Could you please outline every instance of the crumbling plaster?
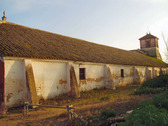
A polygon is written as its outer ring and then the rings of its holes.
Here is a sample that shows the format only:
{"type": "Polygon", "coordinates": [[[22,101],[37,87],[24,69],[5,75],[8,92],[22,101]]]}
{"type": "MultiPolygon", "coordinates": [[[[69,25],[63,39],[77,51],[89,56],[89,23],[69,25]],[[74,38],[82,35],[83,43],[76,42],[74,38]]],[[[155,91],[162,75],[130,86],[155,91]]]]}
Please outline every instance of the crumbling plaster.
{"type": "Polygon", "coordinates": [[[168,72],[167,68],[152,67],[140,66],[122,65],[108,64],[95,63],[79,62],[70,61],[56,60],[51,60],[29,59],[22,59],[17,58],[13,59],[8,58],[4,60],[5,64],[5,103],[7,107],[13,107],[21,105],[27,100],[29,92],[28,93],[28,88],[26,84],[27,83],[26,78],[26,63],[29,62],[32,66],[33,71],[34,75],[36,91],[39,99],[51,99],[57,96],[64,94],[68,95],[73,92],[74,88],[72,88],[72,82],[70,76],[70,69],[73,68],[74,70],[74,74],[79,92],[91,90],[95,88],[104,88],[102,87],[114,89],[118,86],[124,86],[130,84],[140,84],[144,81],[151,78],[158,76],[161,72],[164,73],[168,72]],[[85,68],[85,76],[86,76],[85,80],[79,80],[79,68],[85,68]],[[121,69],[125,70],[124,71],[124,77],[121,77],[121,69]]]}

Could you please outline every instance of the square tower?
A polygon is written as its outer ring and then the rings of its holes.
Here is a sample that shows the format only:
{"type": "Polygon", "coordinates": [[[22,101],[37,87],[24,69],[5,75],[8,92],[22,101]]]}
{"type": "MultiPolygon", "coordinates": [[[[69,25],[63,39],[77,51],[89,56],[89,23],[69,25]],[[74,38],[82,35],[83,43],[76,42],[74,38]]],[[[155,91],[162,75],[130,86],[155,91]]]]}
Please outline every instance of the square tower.
{"type": "Polygon", "coordinates": [[[162,60],[159,50],[158,42],[158,38],[155,36],[149,33],[147,33],[147,34],[139,39],[140,41],[140,50],[142,51],[149,56],[154,57],[158,59],[161,59],[162,60]]]}

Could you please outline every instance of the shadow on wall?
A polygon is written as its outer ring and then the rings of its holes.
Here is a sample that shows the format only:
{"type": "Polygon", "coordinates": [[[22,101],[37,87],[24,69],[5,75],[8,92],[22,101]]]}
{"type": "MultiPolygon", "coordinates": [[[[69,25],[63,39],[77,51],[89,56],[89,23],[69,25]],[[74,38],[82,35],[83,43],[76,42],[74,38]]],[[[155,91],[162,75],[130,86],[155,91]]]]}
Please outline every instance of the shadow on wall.
{"type": "Polygon", "coordinates": [[[107,67],[107,88],[112,89],[116,88],[115,87],[113,80],[112,74],[110,69],[111,68],[107,67]]]}
{"type": "Polygon", "coordinates": [[[24,96],[25,91],[24,86],[25,88],[25,78],[24,63],[23,61],[7,61],[7,65],[5,71],[6,69],[5,74],[6,72],[5,81],[5,86],[6,90],[5,95],[5,100],[7,107],[9,106],[16,107],[24,104],[25,94],[24,96]]]}
{"type": "Polygon", "coordinates": [[[146,66],[145,73],[145,81],[151,79],[151,70],[149,70],[146,66]]]}
{"type": "Polygon", "coordinates": [[[133,68],[133,80],[134,84],[140,84],[141,80],[140,82],[140,74],[139,76],[138,71],[134,66],[133,68]]]}
{"type": "MultiPolygon", "coordinates": [[[[133,80],[134,84],[141,84],[141,78],[138,70],[134,67],[133,70],[133,80]]],[[[151,79],[151,70],[150,70],[147,68],[145,68],[145,74],[144,78],[145,76],[145,81],[151,79]]]]}
{"type": "Polygon", "coordinates": [[[68,90],[68,85],[66,80],[64,80],[60,79],[60,80],[56,77],[51,79],[53,80],[51,81],[50,79],[50,83],[47,84],[46,82],[44,85],[44,90],[42,91],[44,91],[42,96],[45,96],[43,97],[44,99],[44,100],[56,98],[55,97],[66,93],[70,90],[68,90]]]}
{"type": "Polygon", "coordinates": [[[156,71],[153,67],[152,70],[152,74],[153,78],[157,77],[157,69],[156,71]]]}
{"type": "Polygon", "coordinates": [[[160,67],[159,75],[163,75],[163,71],[160,67]]]}

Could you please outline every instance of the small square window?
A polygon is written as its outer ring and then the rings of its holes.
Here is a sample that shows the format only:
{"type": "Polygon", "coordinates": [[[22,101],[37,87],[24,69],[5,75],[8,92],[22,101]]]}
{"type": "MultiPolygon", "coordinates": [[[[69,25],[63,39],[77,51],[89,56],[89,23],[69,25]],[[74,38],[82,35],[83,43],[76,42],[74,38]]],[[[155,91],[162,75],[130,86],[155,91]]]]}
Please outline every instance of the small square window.
{"type": "Polygon", "coordinates": [[[80,76],[79,74],[80,80],[85,80],[86,79],[85,74],[85,68],[80,68],[79,71],[80,76]]]}
{"type": "Polygon", "coordinates": [[[121,77],[125,78],[124,77],[124,69],[121,69],[121,77]]]}

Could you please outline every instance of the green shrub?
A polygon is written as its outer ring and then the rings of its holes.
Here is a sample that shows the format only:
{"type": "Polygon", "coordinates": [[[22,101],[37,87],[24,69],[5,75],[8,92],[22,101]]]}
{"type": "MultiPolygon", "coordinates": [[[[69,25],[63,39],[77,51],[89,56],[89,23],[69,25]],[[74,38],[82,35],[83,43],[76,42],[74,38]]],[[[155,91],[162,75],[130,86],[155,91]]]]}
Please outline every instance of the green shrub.
{"type": "Polygon", "coordinates": [[[157,77],[146,81],[142,83],[141,87],[157,88],[159,88],[168,87],[168,74],[164,74],[166,75],[161,75],[157,77]]]}
{"type": "Polygon", "coordinates": [[[138,89],[134,92],[135,95],[148,94],[153,94],[162,93],[164,90],[164,88],[152,88],[146,87],[142,87],[138,89]]]}
{"type": "Polygon", "coordinates": [[[167,126],[168,124],[168,114],[166,110],[164,109],[159,109],[153,105],[149,104],[147,105],[146,105],[139,109],[135,109],[132,114],[126,117],[126,122],[119,123],[119,126],[167,126]]]}
{"type": "Polygon", "coordinates": [[[139,106],[139,108],[140,108],[150,105],[154,105],[152,100],[146,100],[142,102],[141,102],[139,106]]]}
{"type": "Polygon", "coordinates": [[[156,107],[160,108],[164,108],[164,109],[168,110],[168,93],[166,93],[158,95],[153,98],[153,103],[156,107]]]}
{"type": "Polygon", "coordinates": [[[115,117],[116,116],[116,112],[109,109],[104,109],[106,110],[101,111],[100,115],[100,119],[103,120],[105,120],[110,117],[115,117]]]}
{"type": "Polygon", "coordinates": [[[146,81],[142,83],[141,87],[136,91],[134,93],[135,95],[148,94],[154,94],[161,93],[167,90],[168,86],[168,74],[164,74],[166,75],[161,75],[157,77],[146,81]]]}
{"type": "Polygon", "coordinates": [[[104,96],[99,99],[102,101],[106,101],[110,100],[110,97],[108,96],[104,96]]]}

